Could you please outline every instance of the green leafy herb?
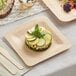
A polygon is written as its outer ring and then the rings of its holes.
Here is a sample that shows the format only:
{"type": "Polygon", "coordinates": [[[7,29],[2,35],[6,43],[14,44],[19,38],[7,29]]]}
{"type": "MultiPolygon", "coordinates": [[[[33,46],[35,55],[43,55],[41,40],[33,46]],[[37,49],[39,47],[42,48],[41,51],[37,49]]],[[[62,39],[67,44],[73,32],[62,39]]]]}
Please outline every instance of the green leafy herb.
{"type": "Polygon", "coordinates": [[[4,0],[0,0],[0,8],[3,9],[5,5],[4,0]]]}
{"type": "Polygon", "coordinates": [[[38,38],[40,38],[44,36],[44,34],[40,32],[40,28],[38,24],[36,24],[35,29],[32,33],[32,35],[33,35],[38,38]]]}

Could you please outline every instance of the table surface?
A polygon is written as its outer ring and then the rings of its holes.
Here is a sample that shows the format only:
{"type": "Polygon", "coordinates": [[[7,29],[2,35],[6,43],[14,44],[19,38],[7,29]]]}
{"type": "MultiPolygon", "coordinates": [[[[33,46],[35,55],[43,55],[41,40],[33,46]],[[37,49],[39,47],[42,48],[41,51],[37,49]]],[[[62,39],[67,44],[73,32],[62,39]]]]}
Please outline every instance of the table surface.
{"type": "Polygon", "coordinates": [[[60,70],[71,66],[75,64],[76,64],[76,40],[75,42],[76,38],[76,35],[75,37],[76,33],[76,21],[75,20],[71,22],[67,22],[67,23],[59,21],[49,10],[46,11],[33,16],[26,18],[23,19],[12,23],[0,26],[0,38],[7,43],[4,39],[3,37],[4,33],[12,29],[16,28],[16,27],[21,25],[32,19],[37,16],[45,16],[49,17],[49,18],[61,32],[69,39],[72,45],[72,47],[70,49],[63,53],[47,60],[39,64],[34,67],[33,68],[33,69],[23,76],[45,76],[50,75],[60,70]]]}

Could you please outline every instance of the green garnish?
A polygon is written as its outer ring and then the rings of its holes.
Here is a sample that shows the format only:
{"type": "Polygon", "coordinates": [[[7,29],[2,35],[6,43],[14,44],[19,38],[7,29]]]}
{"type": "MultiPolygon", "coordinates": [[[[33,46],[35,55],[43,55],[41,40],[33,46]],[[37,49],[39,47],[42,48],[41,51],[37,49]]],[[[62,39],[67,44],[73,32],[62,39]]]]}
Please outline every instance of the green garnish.
{"type": "Polygon", "coordinates": [[[40,29],[38,24],[36,24],[35,29],[32,33],[32,35],[33,35],[38,38],[42,38],[45,34],[40,32],[40,29]]]}
{"type": "Polygon", "coordinates": [[[0,0],[0,8],[3,9],[5,5],[5,1],[4,0],[0,0]]]}
{"type": "Polygon", "coordinates": [[[64,2],[68,2],[68,0],[64,0],[64,2]]]}

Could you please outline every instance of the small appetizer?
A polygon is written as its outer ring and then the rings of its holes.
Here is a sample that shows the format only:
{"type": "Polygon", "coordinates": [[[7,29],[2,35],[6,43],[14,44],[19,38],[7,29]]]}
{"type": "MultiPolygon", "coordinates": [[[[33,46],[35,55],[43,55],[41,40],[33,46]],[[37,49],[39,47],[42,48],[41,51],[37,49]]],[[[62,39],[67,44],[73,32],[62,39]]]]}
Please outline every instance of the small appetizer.
{"type": "Polygon", "coordinates": [[[30,48],[33,50],[38,51],[43,51],[49,48],[50,45],[51,47],[52,41],[52,35],[48,30],[43,27],[40,27],[37,23],[36,26],[33,28],[27,31],[26,35],[25,36],[25,44],[30,48]]]}
{"type": "MultiPolygon", "coordinates": [[[[69,12],[73,9],[76,9],[76,0],[63,0],[64,3],[63,6],[63,8],[65,12],[69,12]]],[[[62,1],[62,0],[61,0],[61,1],[62,1]]]]}
{"type": "Polygon", "coordinates": [[[23,9],[27,9],[33,6],[36,0],[19,0],[20,4],[20,8],[23,9]]]}
{"type": "Polygon", "coordinates": [[[10,13],[12,9],[14,4],[14,0],[0,0],[0,18],[4,18],[5,17],[10,13]]]}

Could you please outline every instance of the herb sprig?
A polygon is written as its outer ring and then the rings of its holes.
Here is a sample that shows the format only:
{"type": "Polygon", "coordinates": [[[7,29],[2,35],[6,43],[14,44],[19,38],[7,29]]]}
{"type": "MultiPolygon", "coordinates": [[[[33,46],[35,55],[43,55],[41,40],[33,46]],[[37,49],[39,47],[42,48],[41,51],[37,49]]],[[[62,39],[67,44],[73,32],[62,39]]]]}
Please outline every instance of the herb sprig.
{"type": "Polygon", "coordinates": [[[38,38],[42,38],[45,34],[40,32],[41,29],[40,28],[38,24],[36,24],[35,29],[32,33],[32,35],[33,35],[38,38]]]}

